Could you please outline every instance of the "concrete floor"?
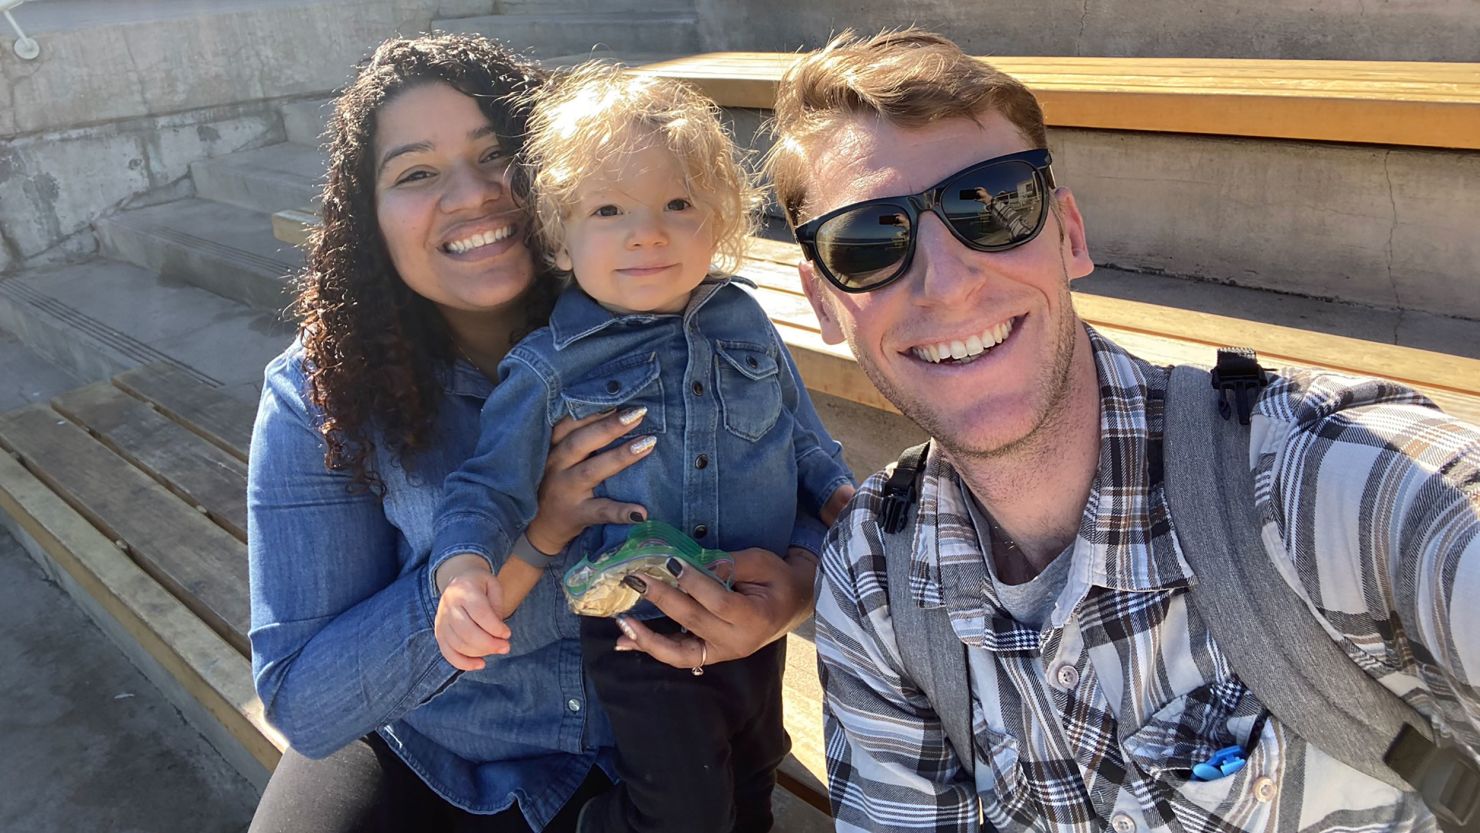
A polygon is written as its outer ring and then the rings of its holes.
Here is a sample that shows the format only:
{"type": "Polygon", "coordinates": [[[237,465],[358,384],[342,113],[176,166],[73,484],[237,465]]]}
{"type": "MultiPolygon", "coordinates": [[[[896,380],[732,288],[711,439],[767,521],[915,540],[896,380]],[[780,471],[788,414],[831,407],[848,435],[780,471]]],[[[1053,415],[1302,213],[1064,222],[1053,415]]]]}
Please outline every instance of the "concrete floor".
{"type": "Polygon", "coordinates": [[[0,831],[109,831],[113,833],[235,833],[246,829],[258,796],[151,685],[9,535],[0,530],[0,739],[0,785],[0,831]]]}

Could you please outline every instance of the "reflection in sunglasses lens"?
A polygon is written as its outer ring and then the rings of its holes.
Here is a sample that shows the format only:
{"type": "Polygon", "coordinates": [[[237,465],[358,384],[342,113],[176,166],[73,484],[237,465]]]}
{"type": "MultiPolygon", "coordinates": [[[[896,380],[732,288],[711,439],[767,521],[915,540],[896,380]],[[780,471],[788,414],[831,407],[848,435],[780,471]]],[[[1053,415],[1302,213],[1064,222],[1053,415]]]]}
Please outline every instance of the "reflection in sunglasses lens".
{"type": "Polygon", "coordinates": [[[968,177],[948,183],[942,190],[942,208],[955,230],[964,238],[981,247],[1003,247],[1024,239],[1034,232],[1041,209],[1042,196],[1032,167],[1025,163],[1000,164],[974,173],[968,177]]]}
{"type": "Polygon", "coordinates": [[[908,248],[911,226],[908,214],[900,206],[874,205],[860,208],[829,220],[817,231],[816,242],[819,257],[831,273],[853,287],[866,287],[888,278],[903,259],[908,248]]]}

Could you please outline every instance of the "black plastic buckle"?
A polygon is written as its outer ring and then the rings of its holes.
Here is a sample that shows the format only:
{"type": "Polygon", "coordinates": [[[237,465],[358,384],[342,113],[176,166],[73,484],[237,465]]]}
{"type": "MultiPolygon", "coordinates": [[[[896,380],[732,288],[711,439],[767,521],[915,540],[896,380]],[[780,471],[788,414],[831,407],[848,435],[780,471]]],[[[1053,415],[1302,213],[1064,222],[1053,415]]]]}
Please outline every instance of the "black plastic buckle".
{"type": "Polygon", "coordinates": [[[1230,419],[1231,411],[1224,393],[1232,393],[1240,425],[1250,425],[1253,404],[1259,392],[1268,382],[1253,350],[1246,348],[1223,348],[1218,351],[1217,363],[1211,374],[1212,387],[1219,391],[1219,414],[1225,420],[1230,419]]]}
{"type": "Polygon", "coordinates": [[[1463,831],[1480,830],[1480,767],[1455,747],[1437,745],[1413,727],[1405,724],[1384,757],[1384,762],[1415,789],[1440,822],[1441,829],[1447,831],[1463,831]]]}
{"type": "Polygon", "coordinates": [[[883,488],[883,505],[880,511],[880,522],[883,532],[891,534],[901,531],[905,525],[909,510],[916,498],[919,479],[929,450],[929,442],[905,450],[895,465],[883,488]]]}
{"type": "Polygon", "coordinates": [[[884,532],[890,534],[897,533],[903,528],[908,511],[913,500],[913,488],[898,489],[891,483],[885,485],[881,515],[881,525],[884,532]]]}

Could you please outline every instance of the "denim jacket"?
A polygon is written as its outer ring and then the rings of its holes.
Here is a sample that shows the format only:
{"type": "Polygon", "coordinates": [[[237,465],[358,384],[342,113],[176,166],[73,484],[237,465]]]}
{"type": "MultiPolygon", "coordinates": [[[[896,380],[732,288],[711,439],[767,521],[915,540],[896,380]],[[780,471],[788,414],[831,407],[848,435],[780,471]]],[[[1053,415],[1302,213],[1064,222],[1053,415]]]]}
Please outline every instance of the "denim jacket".
{"type": "Polygon", "coordinates": [[[252,442],[248,492],[252,654],[255,684],[267,717],[302,755],[320,758],[375,730],[431,788],[457,807],[484,814],[505,809],[515,798],[534,830],[541,829],[568,800],[595,763],[611,773],[611,729],[583,682],[576,616],[568,611],[553,574],[541,581],[519,610],[509,656],[492,657],[483,671],[459,673],[441,657],[432,632],[437,600],[430,590],[427,561],[445,477],[473,451],[479,432],[479,410],[493,386],[479,371],[461,362],[451,369],[439,407],[432,448],[403,461],[376,447],[370,461],[386,487],[385,499],[348,491],[349,474],[325,470],[320,414],[306,402],[302,347],[296,344],[269,364],[252,442]]]}
{"type": "MultiPolygon", "coordinates": [[[[699,285],[681,314],[616,314],[572,286],[558,298],[548,325],[520,342],[499,366],[499,384],[484,406],[478,450],[446,483],[447,502],[436,523],[432,568],[459,552],[478,553],[497,566],[535,514],[537,492],[554,424],[567,415],[579,418],[606,410],[645,406],[648,414],[620,442],[651,434],[658,444],[647,457],[602,483],[596,494],[643,505],[650,516],[685,531],[703,546],[731,551],[756,546],[784,555],[790,545],[819,552],[824,529],[815,516],[835,489],[852,480],[837,444],[821,425],[789,355],[762,307],[731,278],[712,278],[699,285]]],[[[590,527],[570,545],[557,569],[622,545],[628,530],[624,525],[590,527]]]]}

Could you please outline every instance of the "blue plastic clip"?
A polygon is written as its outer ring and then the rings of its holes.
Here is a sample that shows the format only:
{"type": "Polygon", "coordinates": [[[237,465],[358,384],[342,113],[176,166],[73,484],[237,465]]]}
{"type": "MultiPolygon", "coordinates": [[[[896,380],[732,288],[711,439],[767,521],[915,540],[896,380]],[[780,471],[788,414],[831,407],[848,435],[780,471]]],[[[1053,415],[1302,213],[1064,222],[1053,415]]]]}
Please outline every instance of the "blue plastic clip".
{"type": "Polygon", "coordinates": [[[1243,750],[1240,746],[1235,745],[1222,748],[1216,751],[1207,761],[1194,765],[1192,771],[1194,780],[1203,781],[1212,781],[1235,774],[1247,764],[1243,750]]]}

